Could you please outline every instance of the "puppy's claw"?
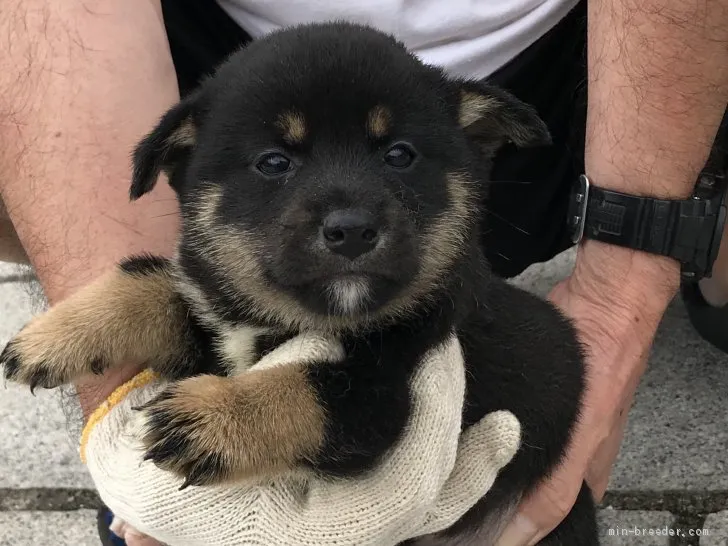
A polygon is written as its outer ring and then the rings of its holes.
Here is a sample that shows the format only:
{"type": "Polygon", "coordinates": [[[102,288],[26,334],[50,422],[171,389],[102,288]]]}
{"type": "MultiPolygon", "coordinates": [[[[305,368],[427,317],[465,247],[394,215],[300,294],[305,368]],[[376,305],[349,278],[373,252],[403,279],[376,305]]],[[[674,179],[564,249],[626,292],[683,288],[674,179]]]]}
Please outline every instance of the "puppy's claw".
{"type": "Polygon", "coordinates": [[[40,367],[34,371],[27,381],[30,388],[31,394],[35,395],[35,390],[39,387],[47,389],[56,387],[57,385],[52,379],[51,375],[47,369],[43,367],[40,367]]]}
{"type": "Polygon", "coordinates": [[[148,450],[144,457],[144,461],[151,460],[157,465],[169,468],[179,456],[173,448],[173,444],[161,441],[148,450]]]}
{"type": "Polygon", "coordinates": [[[0,356],[0,365],[2,365],[4,369],[4,379],[13,381],[18,372],[20,367],[20,360],[12,351],[12,344],[7,344],[0,356]]]}
{"type": "Polygon", "coordinates": [[[92,374],[97,375],[102,375],[106,370],[108,366],[107,366],[101,358],[96,358],[91,362],[89,367],[92,374]]]}
{"type": "Polygon", "coordinates": [[[191,485],[199,486],[217,483],[221,481],[226,474],[226,471],[219,456],[215,454],[208,454],[196,462],[188,472],[186,481],[191,485]]]}
{"type": "Polygon", "coordinates": [[[142,412],[144,434],[141,439],[147,450],[143,457],[145,461],[151,461],[158,467],[185,479],[180,489],[192,486],[209,485],[222,482],[229,473],[229,469],[224,465],[222,456],[214,451],[215,441],[206,441],[209,436],[205,436],[204,431],[212,425],[208,423],[199,423],[198,415],[187,410],[192,392],[180,392],[178,385],[167,388],[150,401],[138,407],[142,412]]]}
{"type": "Polygon", "coordinates": [[[47,389],[51,389],[56,387],[63,383],[62,379],[57,374],[52,366],[46,361],[41,359],[33,360],[25,357],[15,341],[11,341],[5,348],[0,356],[0,364],[3,368],[3,373],[5,380],[28,385],[32,394],[35,394],[36,389],[39,387],[47,389]]]}

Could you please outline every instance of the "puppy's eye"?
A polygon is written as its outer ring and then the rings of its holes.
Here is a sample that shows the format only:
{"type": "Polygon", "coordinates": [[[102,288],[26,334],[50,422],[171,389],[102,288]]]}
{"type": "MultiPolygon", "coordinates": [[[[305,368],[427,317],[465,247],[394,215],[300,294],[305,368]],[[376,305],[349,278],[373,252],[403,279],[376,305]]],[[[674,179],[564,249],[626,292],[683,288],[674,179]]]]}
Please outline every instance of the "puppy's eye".
{"type": "Polygon", "coordinates": [[[269,175],[280,175],[290,170],[291,166],[291,161],[283,155],[279,153],[269,153],[261,158],[256,165],[256,168],[264,174],[269,175]]]}
{"type": "Polygon", "coordinates": [[[392,167],[402,169],[410,166],[413,162],[416,155],[413,149],[407,145],[403,144],[396,144],[387,151],[384,156],[384,160],[386,164],[392,167]]]}

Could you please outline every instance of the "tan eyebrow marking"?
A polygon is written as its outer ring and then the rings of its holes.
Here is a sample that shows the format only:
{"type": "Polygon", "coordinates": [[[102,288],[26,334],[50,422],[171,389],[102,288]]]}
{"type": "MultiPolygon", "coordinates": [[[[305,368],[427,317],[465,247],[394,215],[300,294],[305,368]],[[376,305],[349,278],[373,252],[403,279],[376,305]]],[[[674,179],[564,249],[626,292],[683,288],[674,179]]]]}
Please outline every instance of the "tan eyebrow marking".
{"type": "Polygon", "coordinates": [[[392,114],[389,109],[381,105],[377,105],[369,111],[367,118],[366,129],[369,136],[373,138],[378,139],[386,137],[391,127],[392,121],[392,114]]]}
{"type": "Polygon", "coordinates": [[[301,113],[292,110],[284,113],[279,116],[276,122],[276,126],[282,131],[284,141],[291,145],[299,145],[303,143],[307,134],[307,130],[305,120],[301,113]]]}

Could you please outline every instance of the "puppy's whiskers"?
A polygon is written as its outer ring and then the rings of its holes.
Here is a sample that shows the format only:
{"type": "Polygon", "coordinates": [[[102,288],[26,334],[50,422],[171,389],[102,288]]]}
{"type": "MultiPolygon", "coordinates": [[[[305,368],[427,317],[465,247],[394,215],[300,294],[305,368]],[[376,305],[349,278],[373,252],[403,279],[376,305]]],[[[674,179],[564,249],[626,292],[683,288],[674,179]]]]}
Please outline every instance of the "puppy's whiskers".
{"type": "Polygon", "coordinates": [[[513,223],[502,216],[494,212],[486,207],[483,207],[483,211],[488,214],[507,224],[507,225],[528,236],[531,236],[531,233],[513,223]]]}

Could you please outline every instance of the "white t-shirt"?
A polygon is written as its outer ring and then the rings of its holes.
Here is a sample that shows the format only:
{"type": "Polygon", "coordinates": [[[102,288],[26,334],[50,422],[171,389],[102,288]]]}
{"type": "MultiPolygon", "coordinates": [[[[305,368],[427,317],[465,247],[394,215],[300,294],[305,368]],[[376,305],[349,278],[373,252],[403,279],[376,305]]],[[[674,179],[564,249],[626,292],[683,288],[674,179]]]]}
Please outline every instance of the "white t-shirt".
{"type": "Polygon", "coordinates": [[[253,39],[280,28],[296,24],[341,19],[369,25],[394,35],[426,63],[442,67],[452,75],[481,78],[486,77],[508,62],[550,30],[577,4],[579,0],[217,0],[222,7],[253,39]]]}

